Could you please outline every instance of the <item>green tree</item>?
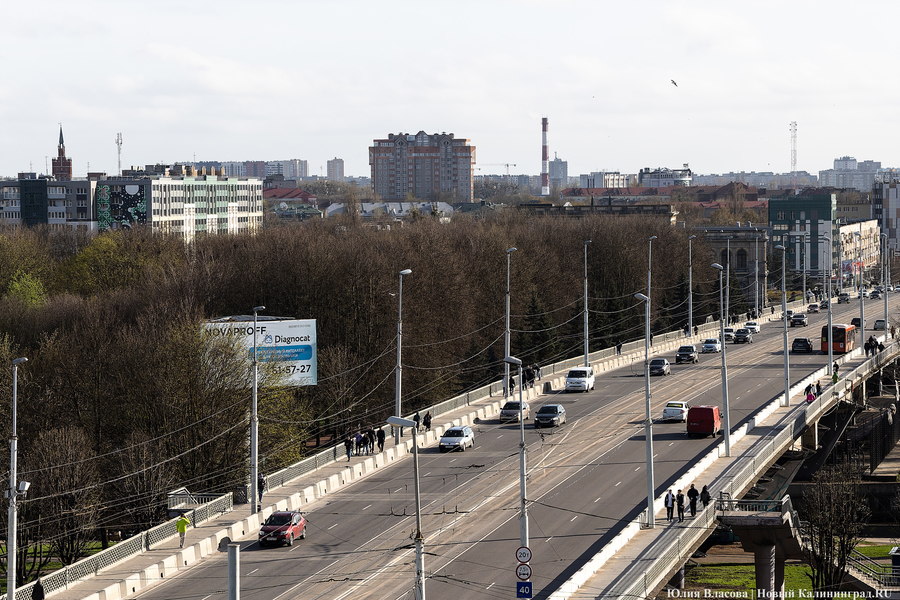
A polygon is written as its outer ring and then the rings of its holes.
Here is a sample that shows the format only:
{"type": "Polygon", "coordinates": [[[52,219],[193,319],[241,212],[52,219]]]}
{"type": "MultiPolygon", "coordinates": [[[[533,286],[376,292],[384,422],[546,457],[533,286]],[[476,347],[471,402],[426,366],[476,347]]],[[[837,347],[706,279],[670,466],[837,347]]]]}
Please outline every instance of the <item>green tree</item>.
{"type": "Polygon", "coordinates": [[[19,269],[13,276],[7,289],[7,297],[15,298],[22,302],[22,304],[28,307],[39,306],[45,302],[45,291],[42,282],[37,278],[19,269]]]}

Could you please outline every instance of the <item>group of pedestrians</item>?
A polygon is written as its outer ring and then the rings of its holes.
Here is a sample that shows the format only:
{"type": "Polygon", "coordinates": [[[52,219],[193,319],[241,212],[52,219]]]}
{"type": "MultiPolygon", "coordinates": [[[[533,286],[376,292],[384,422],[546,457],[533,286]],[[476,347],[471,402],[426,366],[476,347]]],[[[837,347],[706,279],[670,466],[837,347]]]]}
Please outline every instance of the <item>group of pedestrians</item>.
{"type": "Polygon", "coordinates": [[[379,452],[383,451],[386,435],[384,429],[380,427],[377,431],[371,427],[365,431],[360,430],[355,434],[351,434],[345,439],[344,444],[348,461],[354,456],[371,455],[377,447],[379,452]]]}
{"type": "Polygon", "coordinates": [[[864,348],[866,357],[877,355],[875,354],[884,350],[884,344],[876,339],[873,334],[864,344],[864,348]]]}
{"type": "Polygon", "coordinates": [[[664,498],[664,504],[666,508],[667,517],[667,521],[672,522],[676,509],[678,522],[684,522],[685,518],[685,506],[686,500],[692,518],[696,516],[698,499],[702,503],[705,510],[712,498],[705,484],[699,492],[692,483],[686,494],[680,489],[675,494],[671,488],[664,498]]]}
{"type": "Polygon", "coordinates": [[[822,391],[820,382],[818,381],[814,384],[810,383],[805,389],[804,394],[807,402],[810,403],[812,402],[821,395],[822,391]]]}
{"type": "MultiPolygon", "coordinates": [[[[533,388],[536,380],[540,380],[541,376],[541,372],[540,367],[536,364],[525,367],[522,373],[524,384],[523,390],[526,389],[533,388]]],[[[516,381],[515,376],[511,375],[509,379],[509,393],[511,394],[515,391],[516,381]]]]}
{"type": "Polygon", "coordinates": [[[417,411],[414,416],[413,419],[416,425],[416,432],[422,431],[421,430],[420,422],[424,427],[424,431],[430,431],[432,420],[433,419],[429,410],[423,420],[420,416],[420,413],[417,411]]]}

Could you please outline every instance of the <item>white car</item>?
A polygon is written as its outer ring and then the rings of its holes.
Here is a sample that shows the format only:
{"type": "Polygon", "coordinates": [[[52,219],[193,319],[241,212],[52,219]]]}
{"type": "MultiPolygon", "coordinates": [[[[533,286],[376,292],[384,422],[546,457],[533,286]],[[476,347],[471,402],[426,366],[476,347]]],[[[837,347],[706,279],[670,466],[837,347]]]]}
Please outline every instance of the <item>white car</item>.
{"type": "Polygon", "coordinates": [[[716,353],[721,352],[722,348],[721,344],[719,340],[715,338],[711,338],[703,340],[701,348],[701,353],[716,353]]]}
{"type": "MultiPolygon", "coordinates": [[[[517,422],[519,421],[520,401],[507,401],[501,409],[499,416],[500,421],[504,422],[508,421],[517,422]]],[[[522,415],[524,420],[528,420],[530,416],[530,408],[527,402],[522,402],[522,415]]]]}
{"type": "Polygon", "coordinates": [[[724,341],[726,341],[733,340],[735,331],[734,328],[730,327],[725,327],[724,330],[724,341]]]}
{"type": "Polygon", "coordinates": [[[469,426],[461,426],[459,427],[454,427],[446,431],[440,440],[439,445],[440,452],[456,451],[454,450],[465,451],[466,447],[474,448],[474,432],[469,426]]]}
{"type": "Polygon", "coordinates": [[[663,420],[674,420],[684,422],[686,421],[687,415],[689,408],[689,404],[684,401],[668,401],[663,411],[663,420]]]}
{"type": "Polygon", "coordinates": [[[760,324],[756,321],[748,321],[744,327],[749,330],[753,333],[756,334],[760,333],[760,324]]]}
{"type": "Polygon", "coordinates": [[[580,367],[570,369],[566,377],[565,384],[565,392],[576,391],[582,391],[586,392],[594,389],[595,381],[595,377],[592,366],[580,367]]]}

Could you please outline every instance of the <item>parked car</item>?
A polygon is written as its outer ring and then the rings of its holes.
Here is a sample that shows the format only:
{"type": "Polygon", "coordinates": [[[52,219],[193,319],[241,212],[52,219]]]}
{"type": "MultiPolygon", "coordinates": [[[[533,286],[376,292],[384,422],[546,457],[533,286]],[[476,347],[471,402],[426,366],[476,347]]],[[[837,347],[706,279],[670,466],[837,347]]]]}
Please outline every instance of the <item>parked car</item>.
{"type": "Polygon", "coordinates": [[[734,337],[733,343],[752,343],[752,334],[750,330],[746,328],[740,328],[735,332],[734,337]]]}
{"type": "Polygon", "coordinates": [[[813,348],[812,341],[806,337],[798,337],[792,342],[791,351],[794,352],[813,353],[813,348]]]}
{"type": "Polygon", "coordinates": [[[687,434],[690,436],[697,435],[706,436],[710,435],[715,436],[721,431],[721,414],[718,406],[702,405],[698,405],[689,407],[686,424],[687,424],[687,434]]]}
{"type": "Polygon", "coordinates": [[[800,326],[808,326],[808,315],[801,313],[792,315],[790,323],[791,327],[800,326]]]}
{"type": "Polygon", "coordinates": [[[726,341],[733,340],[734,334],[734,328],[730,327],[725,327],[724,330],[724,341],[726,341]]]}
{"type": "Polygon", "coordinates": [[[744,327],[748,329],[753,333],[756,334],[760,333],[760,324],[756,321],[748,321],[744,327]]]}
{"type": "Polygon", "coordinates": [[[594,371],[592,366],[574,368],[570,369],[566,377],[565,384],[565,392],[576,391],[589,391],[594,389],[595,381],[594,371]]]}
{"type": "Polygon", "coordinates": [[[662,416],[663,420],[674,420],[684,422],[686,421],[688,412],[690,408],[688,402],[682,401],[669,401],[664,408],[662,416]]]}
{"type": "Polygon", "coordinates": [[[653,358],[649,364],[649,375],[660,375],[665,376],[670,374],[670,364],[666,358],[653,358]]]}
{"type": "Polygon", "coordinates": [[[547,404],[540,407],[535,415],[533,424],[534,428],[560,426],[566,422],[566,412],[564,407],[560,404],[547,404]]]}
{"type": "Polygon", "coordinates": [[[873,329],[876,330],[885,330],[886,328],[886,323],[885,319],[876,319],[874,323],[873,329]]]}
{"type": "Polygon", "coordinates": [[[714,353],[721,352],[722,348],[721,344],[719,340],[715,338],[711,338],[703,340],[701,348],[701,353],[714,353]]]}
{"type": "MultiPolygon", "coordinates": [[[[501,422],[505,422],[510,421],[515,422],[519,422],[520,402],[518,401],[507,401],[500,411],[499,418],[501,422]]],[[[527,402],[522,402],[522,416],[524,420],[528,420],[530,416],[530,408],[527,402]]]]}
{"type": "Polygon", "coordinates": [[[261,526],[258,536],[258,542],[261,547],[269,543],[292,545],[296,538],[306,539],[306,520],[301,513],[294,511],[278,511],[271,514],[261,526]]]}
{"type": "Polygon", "coordinates": [[[459,427],[453,427],[447,430],[440,439],[439,446],[439,452],[445,452],[459,450],[464,452],[467,447],[474,448],[474,431],[468,426],[461,426],[459,427]]]}
{"type": "Polygon", "coordinates": [[[807,312],[810,313],[819,313],[820,309],[820,305],[816,303],[815,303],[808,305],[807,312]]]}
{"type": "Polygon", "coordinates": [[[692,345],[684,345],[678,348],[676,355],[676,364],[684,362],[694,363],[694,364],[699,362],[699,358],[696,346],[692,345]]]}
{"type": "MultiPolygon", "coordinates": [[[[851,321],[851,325],[853,325],[858,328],[862,327],[861,326],[860,319],[859,317],[853,317],[851,321]]],[[[865,321],[862,325],[863,329],[865,326],[865,321]]]]}

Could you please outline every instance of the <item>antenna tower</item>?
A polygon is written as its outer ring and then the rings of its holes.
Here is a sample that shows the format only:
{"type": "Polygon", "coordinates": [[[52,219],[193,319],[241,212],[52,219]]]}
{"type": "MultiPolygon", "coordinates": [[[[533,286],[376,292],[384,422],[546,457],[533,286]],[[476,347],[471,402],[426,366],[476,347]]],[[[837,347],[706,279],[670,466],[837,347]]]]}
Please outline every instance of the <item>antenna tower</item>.
{"type": "Polygon", "coordinates": [[[791,139],[791,164],[792,186],[796,194],[797,184],[797,172],[796,168],[797,160],[797,124],[795,120],[790,123],[791,139]]]}
{"type": "Polygon", "coordinates": [[[116,141],[118,157],[118,174],[120,177],[122,173],[121,162],[121,152],[123,141],[122,134],[121,132],[117,134],[116,141]]]}

